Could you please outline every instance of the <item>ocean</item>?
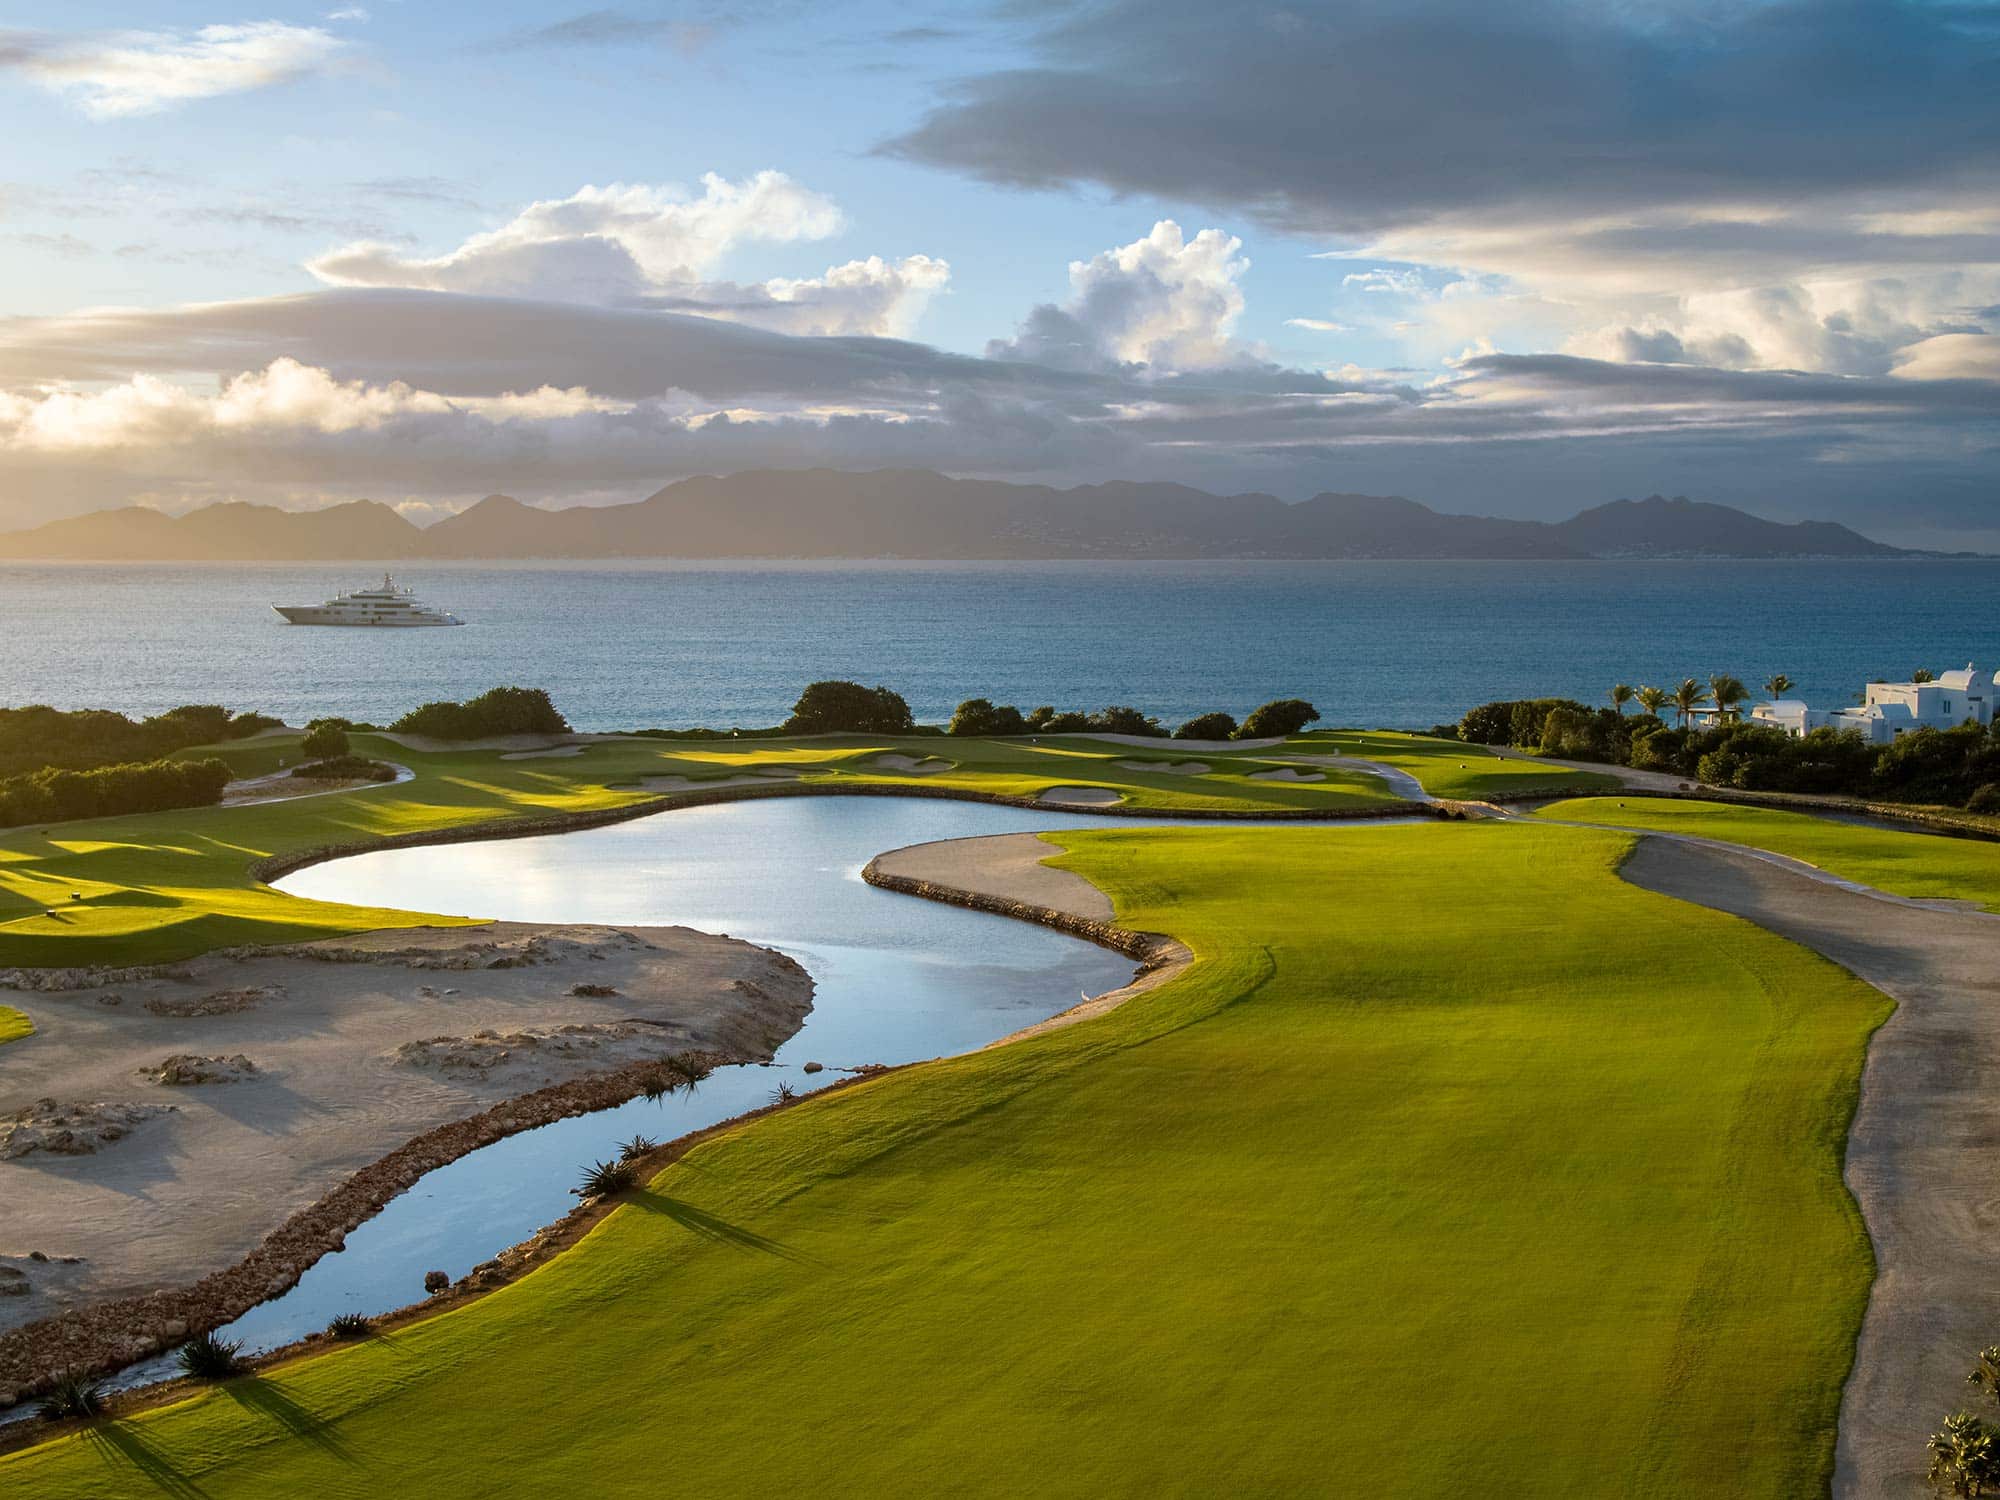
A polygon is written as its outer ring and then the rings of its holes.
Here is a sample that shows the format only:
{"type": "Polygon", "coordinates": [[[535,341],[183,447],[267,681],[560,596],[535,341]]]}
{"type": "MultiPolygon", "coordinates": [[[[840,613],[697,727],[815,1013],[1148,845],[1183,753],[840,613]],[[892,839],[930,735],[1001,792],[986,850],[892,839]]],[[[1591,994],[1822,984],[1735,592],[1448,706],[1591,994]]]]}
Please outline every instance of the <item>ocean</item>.
{"type": "Polygon", "coordinates": [[[380,577],[370,565],[0,565],[0,706],[34,703],[151,713],[186,702],[219,702],[300,722],[324,714],[385,722],[421,701],[465,697],[497,684],[546,687],[578,729],[760,726],[781,722],[804,683],[844,676],[902,691],[921,720],[942,720],[963,697],[1080,708],[1131,703],[1171,724],[1217,707],[1238,713],[1275,696],[1307,697],[1328,725],[1426,727],[1490,699],[1555,693],[1600,703],[1613,682],[1664,684],[1723,670],[1755,686],[1781,671],[1818,707],[1852,703],[1866,678],[2000,661],[1994,605],[2000,560],[1858,562],[1459,562],[426,564],[402,577],[427,601],[465,617],[464,629],[382,630],[288,627],[268,605],[317,602],[380,577]]]}

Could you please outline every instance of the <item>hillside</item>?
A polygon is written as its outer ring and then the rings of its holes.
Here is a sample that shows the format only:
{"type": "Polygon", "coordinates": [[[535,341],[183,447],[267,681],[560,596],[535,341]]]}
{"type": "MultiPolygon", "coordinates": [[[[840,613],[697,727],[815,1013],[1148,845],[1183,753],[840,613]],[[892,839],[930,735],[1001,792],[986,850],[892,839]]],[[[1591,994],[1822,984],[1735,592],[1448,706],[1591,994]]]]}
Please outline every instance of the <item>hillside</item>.
{"type": "Polygon", "coordinates": [[[1720,505],[1657,496],[1609,503],[1555,524],[1439,512],[1409,498],[1328,492],[1294,504],[1262,492],[1222,496],[1171,483],[1112,482],[1065,489],[950,477],[927,470],[840,471],[760,470],[678,481],[635,503],[549,510],[495,494],[424,530],[383,503],[364,499],[309,512],[234,502],[199,508],[177,519],[138,506],[109,510],[0,536],[0,557],[29,559],[287,561],[790,557],[970,559],[1562,559],[1634,557],[1859,558],[1913,555],[1828,522],[1777,523],[1720,505]]]}

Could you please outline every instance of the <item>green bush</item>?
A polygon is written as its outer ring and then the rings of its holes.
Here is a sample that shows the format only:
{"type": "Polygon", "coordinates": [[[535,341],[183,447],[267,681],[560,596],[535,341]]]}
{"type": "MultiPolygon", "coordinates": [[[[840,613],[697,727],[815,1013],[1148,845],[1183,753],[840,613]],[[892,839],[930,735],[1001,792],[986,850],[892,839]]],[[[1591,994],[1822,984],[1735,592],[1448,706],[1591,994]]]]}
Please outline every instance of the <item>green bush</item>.
{"type": "Polygon", "coordinates": [[[17,708],[0,708],[0,776],[11,776],[48,768],[82,770],[155,761],[194,746],[242,737],[279,722],[261,714],[231,714],[220,705],[189,705],[140,721],[106,710],[63,711],[40,705],[17,708]]]}
{"type": "Polygon", "coordinates": [[[372,1320],[364,1315],[352,1312],[336,1314],[327,1325],[326,1332],[335,1339],[352,1340],[368,1336],[375,1329],[372,1320]]]}
{"type": "Polygon", "coordinates": [[[783,729],[796,734],[838,733],[906,734],[915,726],[911,712],[903,697],[886,687],[869,688],[846,680],[824,680],[809,684],[801,694],[783,729]]]}
{"type": "Polygon", "coordinates": [[[38,1404],[37,1414],[45,1420],[86,1419],[101,1415],[105,1407],[105,1393],[101,1383],[84,1372],[70,1369],[58,1375],[38,1404]]]}
{"type": "Polygon", "coordinates": [[[321,720],[308,727],[301,741],[301,751],[314,760],[332,760],[349,754],[349,739],[344,727],[337,721],[321,720]]]}
{"type": "Polygon", "coordinates": [[[1252,711],[1239,728],[1235,737],[1241,739],[1290,736],[1298,733],[1321,716],[1309,702],[1295,698],[1270,701],[1252,711]]]}
{"type": "Polygon", "coordinates": [[[1011,705],[996,705],[986,698],[972,698],[959,703],[946,732],[954,736],[998,737],[1019,735],[1026,732],[1026,721],[1018,708],[1011,705]]]}
{"type": "Polygon", "coordinates": [[[1989,782],[1975,789],[1966,802],[1967,809],[1975,813],[1990,814],[2000,813],[2000,782],[1989,782]]]}
{"type": "Polygon", "coordinates": [[[143,764],[106,766],[84,771],[50,769],[0,780],[0,827],[215,805],[232,777],[228,765],[217,758],[193,761],[161,760],[143,764]]]}
{"type": "Polygon", "coordinates": [[[197,1379],[216,1380],[228,1378],[245,1372],[249,1366],[242,1356],[242,1342],[219,1338],[214,1332],[203,1332],[190,1339],[179,1351],[178,1360],[184,1372],[197,1379]]]}
{"type": "Polygon", "coordinates": [[[611,1196],[634,1187],[637,1183],[637,1169],[631,1161],[622,1158],[614,1161],[598,1161],[583,1169],[578,1185],[573,1191],[575,1195],[587,1201],[611,1196]]]}
{"type": "Polygon", "coordinates": [[[554,706],[545,690],[513,687],[497,687],[463,703],[444,701],[427,703],[396,720],[391,726],[393,731],[453,741],[519,734],[557,734],[570,732],[570,724],[554,706]]]}
{"type": "Polygon", "coordinates": [[[1228,713],[1219,711],[1200,715],[1185,722],[1173,733],[1175,739],[1204,740],[1227,740],[1235,734],[1238,726],[1234,717],[1228,713]]]}

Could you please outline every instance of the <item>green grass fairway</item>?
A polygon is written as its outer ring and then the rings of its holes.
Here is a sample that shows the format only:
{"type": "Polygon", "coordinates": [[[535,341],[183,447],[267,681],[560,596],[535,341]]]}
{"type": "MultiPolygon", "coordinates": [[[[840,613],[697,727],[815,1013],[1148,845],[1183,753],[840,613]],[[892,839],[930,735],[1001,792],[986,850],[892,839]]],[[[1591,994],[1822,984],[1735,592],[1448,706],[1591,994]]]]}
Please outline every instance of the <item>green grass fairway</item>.
{"type": "Polygon", "coordinates": [[[1278,753],[1342,754],[1379,762],[1411,774],[1432,796],[1473,801],[1498,794],[1546,791],[1552,796],[1615,788],[1620,784],[1612,775],[1581,771],[1528,759],[1496,756],[1488,747],[1399,732],[1339,730],[1295,736],[1278,753]]]}
{"type": "Polygon", "coordinates": [[[726,1133],[672,1166],[568,1253],[484,1301],[371,1341],[0,1460],[0,1492],[12,1497],[261,1496],[762,1495],[799,1483],[826,1494],[1799,1496],[1822,1492],[1831,1472],[1836,1410],[1873,1267],[1839,1164],[1866,1040],[1888,1003],[1835,966],[1738,920],[1637,890],[1615,876],[1628,836],[1524,823],[1341,828],[1076,831],[1062,860],[1112,892],[1128,925],[1180,934],[1201,957],[1181,978],[1103,1018],[1002,1048],[891,1074],[726,1133]]]}
{"type": "Polygon", "coordinates": [[[1710,802],[1625,797],[1576,799],[1545,808],[1536,815],[1556,821],[1599,823],[1694,835],[1766,849],[1893,894],[1917,898],[1963,899],[2000,912],[2000,844],[1842,823],[1806,814],[1710,802]]]}
{"type": "Polygon", "coordinates": [[[0,1044],[21,1040],[33,1033],[33,1025],[29,1017],[17,1009],[0,1005],[0,1044]]]}
{"type": "MultiPolygon", "coordinates": [[[[1254,754],[1203,757],[1216,768],[1211,775],[1187,776],[1123,766],[1125,760],[1189,758],[1084,740],[1009,741],[841,738],[700,742],[632,740],[594,744],[575,755],[511,760],[494,751],[417,752],[376,736],[356,736],[356,751],[410,766],[416,779],[398,785],[253,807],[215,808],[0,831],[0,966],[162,962],[233,944],[296,941],[445,919],[385,909],[334,906],[295,899],[250,880],[247,869],[266,855],[525,816],[626,806],[659,796],[636,788],[640,777],[675,776],[712,781],[752,776],[759,767],[794,767],[810,783],[927,787],[1031,797],[1057,784],[1102,787],[1120,792],[1129,805],[1151,809],[1364,810],[1394,801],[1378,777],[1348,773],[1304,786],[1254,780],[1250,774],[1273,763],[1254,754]],[[943,774],[906,774],[878,764],[888,754],[944,757],[955,764],[943,774]]],[[[299,757],[296,738],[275,737],[188,754],[220,754],[242,775],[262,774],[299,757]]]]}

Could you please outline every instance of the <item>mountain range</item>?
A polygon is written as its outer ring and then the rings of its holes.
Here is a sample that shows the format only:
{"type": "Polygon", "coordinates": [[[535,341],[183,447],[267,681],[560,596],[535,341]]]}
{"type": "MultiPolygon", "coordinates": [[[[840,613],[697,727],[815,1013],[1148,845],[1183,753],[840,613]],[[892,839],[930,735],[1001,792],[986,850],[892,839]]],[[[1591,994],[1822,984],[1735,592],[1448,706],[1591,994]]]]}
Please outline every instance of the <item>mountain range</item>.
{"type": "Polygon", "coordinates": [[[679,481],[634,504],[546,509],[496,494],[425,528],[385,504],[363,499],[306,512],[238,502],[212,504],[176,517],[143,506],[112,509],[0,535],[0,558],[112,561],[352,561],[659,558],[1186,559],[1287,559],[1880,558],[1927,555],[1873,541],[1835,522],[1772,522],[1730,507],[1663,496],[1610,502],[1555,524],[1443,513],[1404,497],[1327,492],[1295,504],[1261,492],[1221,496],[1175,484],[1115,482],[1066,489],[954,478],[926,470],[855,471],[761,470],[679,481]]]}

